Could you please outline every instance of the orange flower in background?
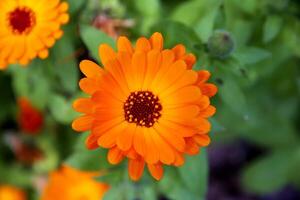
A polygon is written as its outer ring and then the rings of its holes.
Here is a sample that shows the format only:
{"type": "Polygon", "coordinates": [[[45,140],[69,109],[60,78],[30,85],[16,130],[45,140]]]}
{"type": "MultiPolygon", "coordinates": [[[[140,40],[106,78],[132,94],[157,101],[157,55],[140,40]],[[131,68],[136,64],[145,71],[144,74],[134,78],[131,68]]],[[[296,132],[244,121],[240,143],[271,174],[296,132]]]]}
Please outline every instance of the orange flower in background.
{"type": "Polygon", "coordinates": [[[51,173],[49,179],[48,183],[45,188],[41,196],[41,200],[98,200],[102,199],[103,195],[110,187],[106,184],[96,182],[93,178],[100,175],[99,173],[85,172],[79,171],[68,166],[64,166],[58,170],[51,173]]]}
{"type": "Polygon", "coordinates": [[[24,192],[22,190],[12,186],[4,185],[0,185],[0,200],[26,200],[26,196],[24,192]]]}
{"type": "Polygon", "coordinates": [[[117,44],[118,51],[116,52],[106,44],[100,45],[99,52],[104,69],[91,61],[85,60],[81,62],[80,68],[87,78],[82,78],[79,84],[81,89],[91,97],[81,98],[74,102],[74,109],[84,114],[75,120],[72,125],[73,129],[77,131],[92,131],[85,143],[90,150],[100,147],[109,149],[108,154],[108,161],[113,164],[117,164],[125,158],[129,160],[128,168],[131,180],[139,180],[146,164],[152,176],[157,180],[161,179],[163,172],[163,165],[179,166],[183,164],[185,154],[193,155],[198,153],[200,147],[208,145],[210,141],[208,134],[211,126],[207,119],[214,114],[216,109],[210,105],[210,98],[218,92],[215,85],[206,83],[210,75],[208,71],[193,71],[192,67],[196,60],[194,54],[187,54],[184,46],[180,44],[171,49],[163,49],[163,36],[159,33],[154,33],[149,40],[143,37],[139,38],[134,48],[126,37],[119,37],[117,44]]]}
{"type": "Polygon", "coordinates": [[[54,45],[56,40],[60,38],[64,32],[60,29],[61,25],[67,23],[69,19],[69,15],[66,13],[68,9],[68,4],[65,2],[61,3],[60,0],[1,0],[0,3],[0,51],[0,69],[5,69],[8,64],[13,64],[18,63],[22,65],[26,65],[33,59],[37,57],[43,59],[48,57],[48,49],[54,45]]]}
{"type": "Polygon", "coordinates": [[[38,134],[41,129],[43,125],[43,116],[41,112],[31,104],[29,100],[23,97],[18,99],[19,112],[18,115],[18,122],[20,127],[23,132],[30,134],[38,134]]]}

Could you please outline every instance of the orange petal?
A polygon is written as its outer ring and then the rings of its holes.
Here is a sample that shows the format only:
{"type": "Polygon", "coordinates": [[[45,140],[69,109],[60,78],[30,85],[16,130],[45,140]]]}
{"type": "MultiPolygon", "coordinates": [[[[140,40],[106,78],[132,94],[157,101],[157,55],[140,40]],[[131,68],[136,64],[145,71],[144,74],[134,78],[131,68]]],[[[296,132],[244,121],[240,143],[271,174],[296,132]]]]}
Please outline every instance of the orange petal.
{"type": "Polygon", "coordinates": [[[108,151],[108,152],[107,156],[109,163],[113,164],[117,164],[121,162],[123,160],[124,156],[121,150],[120,150],[116,147],[112,148],[108,151]]]}
{"type": "Polygon", "coordinates": [[[98,137],[93,134],[90,134],[86,140],[85,143],[86,147],[90,150],[93,150],[99,147],[97,141],[98,137]]]}
{"type": "Polygon", "coordinates": [[[117,43],[118,51],[125,51],[131,54],[133,53],[133,49],[131,43],[128,39],[127,37],[121,36],[120,38],[119,36],[117,43]]]}
{"type": "Polygon", "coordinates": [[[88,78],[82,78],[79,83],[79,86],[81,90],[88,94],[92,94],[98,90],[101,89],[101,88],[97,82],[97,80],[96,79],[88,78]]]}
{"type": "Polygon", "coordinates": [[[180,124],[170,121],[166,120],[163,120],[159,121],[159,122],[168,127],[172,127],[172,129],[176,130],[178,134],[182,135],[184,137],[190,137],[196,134],[197,134],[197,130],[196,127],[190,127],[186,125],[188,124],[180,124]]]}
{"type": "Polygon", "coordinates": [[[134,90],[139,90],[142,88],[144,80],[146,69],[146,54],[143,52],[137,52],[133,54],[132,61],[132,69],[134,72],[134,77],[136,84],[134,90]]]}
{"type": "Polygon", "coordinates": [[[210,140],[211,141],[209,136],[205,134],[206,135],[197,135],[193,136],[194,141],[200,146],[208,146],[210,144],[210,140]]]}
{"type": "Polygon", "coordinates": [[[153,164],[158,162],[159,160],[159,154],[157,152],[158,148],[156,147],[155,143],[152,138],[151,134],[152,133],[147,130],[149,129],[145,129],[144,133],[146,148],[146,155],[145,159],[147,163],[153,164]]]}
{"type": "Polygon", "coordinates": [[[150,43],[145,37],[141,37],[137,40],[135,49],[136,53],[138,51],[142,51],[146,52],[150,51],[151,47],[150,43]]]}
{"type": "Polygon", "coordinates": [[[128,93],[129,93],[128,85],[124,74],[121,66],[117,59],[107,61],[106,68],[111,74],[118,84],[118,85],[122,90],[123,92],[128,93]]]}
{"type": "Polygon", "coordinates": [[[213,106],[209,105],[206,109],[202,110],[199,112],[199,116],[204,117],[202,118],[207,118],[213,116],[215,113],[216,112],[216,108],[213,106]]]}
{"type": "Polygon", "coordinates": [[[182,88],[169,95],[164,97],[164,99],[161,99],[162,103],[165,107],[174,107],[184,104],[196,102],[201,96],[201,91],[198,87],[194,86],[188,86],[183,88],[182,88]]]}
{"type": "Polygon", "coordinates": [[[179,118],[189,119],[194,118],[199,115],[200,110],[198,106],[196,105],[187,105],[182,107],[166,109],[162,110],[162,114],[164,118],[170,119],[179,118]]]}
{"type": "Polygon", "coordinates": [[[154,142],[156,147],[157,147],[157,152],[159,155],[160,160],[162,163],[170,165],[170,164],[174,162],[175,158],[174,150],[171,148],[169,144],[164,141],[154,128],[151,128],[147,131],[151,132],[148,134],[151,134],[153,141],[154,142]]]}
{"type": "Polygon", "coordinates": [[[85,76],[87,77],[91,77],[103,75],[104,71],[103,70],[100,66],[93,62],[88,60],[84,60],[80,62],[80,69],[85,76]]]}
{"type": "Polygon", "coordinates": [[[183,152],[185,147],[185,142],[182,136],[178,133],[175,132],[178,130],[175,130],[169,127],[164,127],[166,126],[161,125],[161,123],[157,123],[155,126],[155,129],[159,134],[167,143],[171,145],[177,150],[183,152]]]}
{"type": "Polygon", "coordinates": [[[156,84],[152,83],[153,90],[157,92],[157,93],[161,93],[161,91],[164,91],[170,87],[178,81],[179,78],[183,76],[186,70],[186,65],[184,61],[180,60],[175,62],[169,67],[169,69],[160,79],[160,81],[157,81],[156,84]]]}
{"type": "Polygon", "coordinates": [[[102,123],[104,121],[108,121],[119,117],[123,117],[123,110],[118,108],[113,108],[109,109],[108,107],[96,107],[93,114],[96,123],[102,123]]]}
{"type": "Polygon", "coordinates": [[[195,103],[196,104],[199,106],[200,110],[203,110],[207,108],[210,104],[210,99],[206,96],[202,95],[195,103]]]}
{"type": "Polygon", "coordinates": [[[106,44],[101,44],[99,47],[99,54],[101,61],[104,65],[105,68],[105,64],[106,65],[108,61],[115,59],[117,56],[114,50],[113,49],[113,48],[106,44]]]}
{"type": "Polygon", "coordinates": [[[173,84],[168,88],[160,93],[160,97],[163,98],[164,96],[172,93],[178,89],[182,88],[186,86],[191,85],[195,83],[196,83],[198,77],[196,72],[191,70],[186,70],[181,78],[180,78],[173,84]]]}
{"type": "Polygon", "coordinates": [[[197,126],[198,134],[204,134],[208,133],[211,129],[211,125],[209,121],[206,119],[200,117],[195,120],[197,122],[197,126]]]}
{"type": "Polygon", "coordinates": [[[97,123],[97,121],[94,121],[94,124],[91,131],[91,134],[95,136],[95,139],[97,139],[109,130],[118,125],[124,121],[124,117],[123,116],[107,121],[101,121],[101,123],[97,123]]]}
{"type": "Polygon", "coordinates": [[[209,97],[210,97],[214,96],[217,92],[217,87],[213,84],[207,83],[200,86],[203,96],[204,95],[205,95],[209,97]]]}
{"type": "Polygon", "coordinates": [[[206,82],[210,77],[210,72],[206,70],[201,70],[199,71],[198,72],[198,77],[197,84],[200,84],[206,82]]]}
{"type": "Polygon", "coordinates": [[[146,145],[144,135],[144,128],[139,126],[137,126],[136,129],[134,136],[134,138],[133,142],[134,148],[137,152],[138,153],[142,156],[144,157],[146,154],[146,145]]]}
{"type": "Polygon", "coordinates": [[[90,129],[91,129],[94,118],[89,115],[85,115],[80,117],[79,117],[73,121],[72,126],[73,130],[80,132],[89,130],[90,129]]]}
{"type": "Polygon", "coordinates": [[[73,104],[73,108],[77,111],[79,112],[91,114],[93,111],[94,105],[90,98],[80,98],[76,100],[75,100],[73,104]]]}
{"type": "Polygon", "coordinates": [[[147,53],[147,64],[145,76],[143,85],[142,90],[149,90],[149,88],[153,80],[159,69],[161,62],[162,57],[160,52],[156,50],[152,50],[147,53]]]}
{"type": "Polygon", "coordinates": [[[184,56],[186,49],[185,51],[185,46],[181,44],[180,44],[176,45],[176,46],[172,48],[172,50],[175,54],[175,56],[176,60],[180,59],[184,56]]]}
{"type": "Polygon", "coordinates": [[[187,65],[187,69],[192,69],[192,68],[196,61],[196,56],[195,58],[194,54],[190,54],[192,53],[185,55],[183,58],[183,59],[187,65]]]}
{"type": "Polygon", "coordinates": [[[185,152],[190,155],[195,155],[199,153],[199,148],[196,142],[191,138],[186,138],[186,145],[185,152]]]}
{"type": "Polygon", "coordinates": [[[153,178],[154,178],[158,181],[162,178],[163,174],[163,168],[161,164],[148,164],[147,167],[148,165],[148,169],[153,178]]]}
{"type": "Polygon", "coordinates": [[[183,165],[185,160],[184,161],[184,156],[180,153],[176,152],[175,155],[175,160],[173,164],[174,166],[178,167],[183,165]]]}
{"type": "Polygon", "coordinates": [[[160,54],[162,55],[161,64],[158,71],[152,81],[151,88],[155,88],[154,89],[156,88],[152,86],[154,85],[158,86],[160,81],[161,81],[163,76],[167,73],[170,67],[174,61],[174,53],[170,50],[165,50],[160,54]]]}
{"type": "Polygon", "coordinates": [[[101,88],[106,92],[120,101],[123,102],[127,99],[128,94],[121,88],[118,82],[118,80],[115,80],[111,74],[105,74],[107,75],[100,77],[102,78],[98,80],[97,84],[100,85],[96,88],[101,88]]]}
{"type": "Polygon", "coordinates": [[[126,129],[128,124],[125,122],[123,122],[115,126],[107,131],[102,135],[99,137],[98,141],[98,145],[104,148],[111,148],[116,144],[116,140],[121,133],[126,129]]]}
{"type": "Polygon", "coordinates": [[[157,32],[155,32],[150,38],[150,42],[153,50],[154,49],[161,51],[163,47],[163,37],[161,33],[157,32]]]}
{"type": "Polygon", "coordinates": [[[107,108],[116,109],[122,109],[123,104],[124,103],[108,93],[107,92],[98,90],[92,96],[92,101],[96,103],[97,103],[97,107],[107,108]]]}
{"type": "Polygon", "coordinates": [[[127,157],[131,159],[136,159],[140,158],[140,157],[134,149],[132,146],[129,150],[124,153],[126,156],[127,157]]]}
{"type": "Polygon", "coordinates": [[[124,151],[128,151],[132,146],[133,142],[133,138],[135,134],[136,129],[136,125],[134,123],[130,123],[126,129],[121,133],[119,135],[117,139],[117,145],[120,149],[124,151]]]}
{"type": "Polygon", "coordinates": [[[130,178],[134,181],[138,181],[141,177],[142,176],[145,164],[144,160],[138,159],[129,159],[128,167],[129,173],[130,178]]]}

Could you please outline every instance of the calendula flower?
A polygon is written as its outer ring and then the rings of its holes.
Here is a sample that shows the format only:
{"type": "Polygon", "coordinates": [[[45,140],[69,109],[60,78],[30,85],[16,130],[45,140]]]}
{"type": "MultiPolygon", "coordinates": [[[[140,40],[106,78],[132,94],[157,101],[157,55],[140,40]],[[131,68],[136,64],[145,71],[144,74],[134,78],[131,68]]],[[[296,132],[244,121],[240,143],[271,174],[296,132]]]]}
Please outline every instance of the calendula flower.
{"type": "Polygon", "coordinates": [[[0,200],[26,200],[26,196],[24,192],[20,189],[13,186],[5,185],[0,185],[0,200]]]}
{"type": "Polygon", "coordinates": [[[152,176],[157,180],[161,179],[163,172],[163,165],[179,166],[183,164],[185,154],[193,155],[198,153],[200,147],[208,145],[210,141],[208,134],[211,125],[207,119],[215,113],[215,108],[210,105],[210,97],[216,94],[217,89],[215,85],[206,82],[211,74],[207,71],[193,71],[192,67],[196,60],[194,54],[187,54],[184,46],[180,44],[171,49],[163,49],[163,36],[159,33],[154,33],[149,40],[143,37],[139,38],[134,48],[126,37],[119,37],[117,43],[118,51],[116,52],[109,46],[105,44],[100,45],[99,52],[104,69],[91,61],[85,60],[80,63],[80,68],[87,78],[82,78],[79,84],[81,89],[91,97],[81,98],[74,102],[74,109],[85,114],[73,121],[72,128],[77,131],[92,131],[86,141],[86,145],[90,149],[101,147],[109,149],[108,154],[108,161],[114,165],[120,162],[127,157],[129,161],[128,167],[131,180],[139,180],[146,164],[152,176]]]}
{"type": "Polygon", "coordinates": [[[41,200],[100,200],[109,187],[107,184],[100,183],[94,180],[93,178],[100,175],[99,173],[79,171],[68,166],[62,166],[59,170],[55,171],[50,174],[48,183],[45,188],[41,196],[41,200]]]}
{"type": "Polygon", "coordinates": [[[27,98],[23,97],[22,97],[18,99],[19,112],[17,117],[19,125],[21,129],[24,133],[33,134],[38,134],[41,129],[43,125],[43,116],[41,112],[31,104],[31,103],[27,98]]]}
{"type": "Polygon", "coordinates": [[[69,15],[66,13],[68,9],[68,4],[65,2],[61,3],[60,0],[0,0],[0,7],[1,10],[0,17],[0,69],[6,68],[8,64],[18,63],[24,65],[28,64],[33,59],[37,57],[44,59],[48,57],[48,49],[54,45],[56,40],[60,38],[64,32],[60,29],[61,25],[67,23],[69,19],[69,15]]]}

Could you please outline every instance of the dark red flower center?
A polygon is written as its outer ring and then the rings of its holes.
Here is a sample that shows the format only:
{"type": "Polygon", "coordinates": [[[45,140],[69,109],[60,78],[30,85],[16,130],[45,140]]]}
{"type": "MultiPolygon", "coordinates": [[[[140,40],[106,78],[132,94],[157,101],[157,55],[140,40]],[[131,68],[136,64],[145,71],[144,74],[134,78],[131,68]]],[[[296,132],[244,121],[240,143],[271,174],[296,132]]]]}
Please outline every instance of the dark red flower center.
{"type": "Polygon", "coordinates": [[[30,32],[36,22],[35,14],[30,8],[24,7],[19,7],[12,11],[8,14],[8,18],[9,24],[13,32],[17,34],[21,34],[30,32]]]}
{"type": "Polygon", "coordinates": [[[162,110],[162,106],[159,101],[159,98],[149,91],[138,91],[136,92],[132,92],[129,96],[124,104],[125,119],[130,123],[135,123],[140,126],[151,127],[153,126],[155,122],[159,119],[161,115],[160,112],[162,110]]]}

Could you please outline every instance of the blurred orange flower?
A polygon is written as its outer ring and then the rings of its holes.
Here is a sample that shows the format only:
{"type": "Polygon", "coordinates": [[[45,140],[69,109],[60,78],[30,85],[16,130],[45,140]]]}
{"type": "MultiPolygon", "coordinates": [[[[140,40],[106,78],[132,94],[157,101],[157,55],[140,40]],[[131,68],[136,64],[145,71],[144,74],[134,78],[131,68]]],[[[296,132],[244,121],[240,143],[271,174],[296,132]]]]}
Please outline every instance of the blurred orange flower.
{"type": "Polygon", "coordinates": [[[69,15],[66,13],[68,9],[68,5],[66,2],[60,3],[60,0],[0,0],[0,7],[1,11],[0,16],[0,69],[5,69],[8,64],[13,64],[18,63],[24,65],[28,64],[33,59],[38,56],[43,59],[48,57],[48,48],[52,47],[57,39],[58,39],[63,35],[63,31],[60,28],[61,25],[67,23],[69,19],[69,15]]]}
{"type": "Polygon", "coordinates": [[[33,134],[38,134],[41,129],[43,125],[43,116],[41,112],[31,104],[29,100],[24,97],[22,97],[18,99],[19,112],[18,115],[18,122],[21,129],[24,133],[33,134]]]}
{"type": "Polygon", "coordinates": [[[184,164],[184,154],[194,155],[198,153],[200,147],[208,145],[211,141],[208,135],[211,125],[207,119],[215,113],[215,107],[211,106],[209,98],[216,94],[218,88],[214,85],[206,82],[211,74],[207,71],[193,71],[192,67],[196,60],[194,54],[187,54],[184,46],[180,44],[171,49],[163,49],[163,36],[159,33],[154,33],[149,40],[143,37],[138,39],[134,48],[126,37],[119,37],[117,44],[118,53],[106,44],[100,45],[99,52],[104,69],[91,61],[85,60],[81,62],[80,68],[87,78],[82,78],[79,84],[81,89],[92,97],[79,99],[74,102],[74,109],[85,114],[73,121],[72,128],[77,131],[92,131],[86,141],[86,145],[90,149],[101,147],[109,149],[108,156],[109,163],[116,164],[122,161],[126,156],[129,160],[129,174],[132,180],[139,180],[142,175],[145,164],[153,177],[158,180],[163,176],[163,164],[177,166],[184,164]]]}
{"type": "Polygon", "coordinates": [[[93,177],[101,175],[99,173],[85,172],[79,171],[68,166],[62,166],[60,170],[55,171],[50,174],[49,181],[44,190],[41,197],[41,200],[98,200],[102,199],[103,195],[110,187],[106,184],[101,183],[94,181],[93,177]]]}
{"type": "Polygon", "coordinates": [[[0,185],[0,200],[26,200],[26,196],[24,192],[21,190],[13,186],[4,185],[0,185]]]}

